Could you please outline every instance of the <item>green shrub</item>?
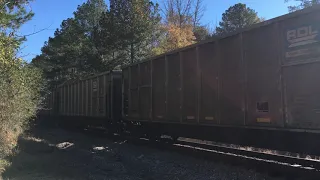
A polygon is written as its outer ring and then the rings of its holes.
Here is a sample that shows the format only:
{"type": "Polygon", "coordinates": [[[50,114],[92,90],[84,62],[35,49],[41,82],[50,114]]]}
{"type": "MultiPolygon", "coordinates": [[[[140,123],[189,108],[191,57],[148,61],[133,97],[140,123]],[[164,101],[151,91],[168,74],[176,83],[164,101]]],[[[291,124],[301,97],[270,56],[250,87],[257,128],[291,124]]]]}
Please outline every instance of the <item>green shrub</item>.
{"type": "Polygon", "coordinates": [[[40,99],[40,91],[42,79],[41,72],[40,70],[28,64],[21,59],[16,57],[16,52],[15,39],[9,37],[2,33],[0,36],[0,159],[10,154],[12,150],[16,145],[19,136],[28,125],[30,119],[35,116],[40,99]]]}

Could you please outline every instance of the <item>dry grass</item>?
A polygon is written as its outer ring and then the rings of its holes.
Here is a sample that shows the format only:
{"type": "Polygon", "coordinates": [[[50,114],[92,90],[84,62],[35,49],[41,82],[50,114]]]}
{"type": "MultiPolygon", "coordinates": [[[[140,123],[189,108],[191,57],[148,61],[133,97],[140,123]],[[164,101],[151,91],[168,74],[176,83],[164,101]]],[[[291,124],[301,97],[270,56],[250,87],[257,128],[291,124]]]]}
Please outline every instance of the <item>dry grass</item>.
{"type": "Polygon", "coordinates": [[[6,168],[10,166],[10,162],[4,159],[0,159],[0,174],[5,171],[6,168]]]}

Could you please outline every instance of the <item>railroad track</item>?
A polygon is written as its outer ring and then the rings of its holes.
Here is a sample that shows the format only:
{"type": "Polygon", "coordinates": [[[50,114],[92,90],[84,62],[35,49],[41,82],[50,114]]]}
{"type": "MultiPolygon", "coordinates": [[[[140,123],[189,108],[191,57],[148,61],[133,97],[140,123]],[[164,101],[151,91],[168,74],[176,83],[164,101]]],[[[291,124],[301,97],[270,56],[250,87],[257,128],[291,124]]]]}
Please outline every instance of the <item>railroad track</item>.
{"type": "Polygon", "coordinates": [[[124,138],[130,141],[128,142],[138,145],[142,145],[154,147],[162,150],[166,150],[181,153],[188,156],[196,157],[220,162],[236,166],[239,166],[255,170],[261,173],[266,173],[274,177],[279,177],[292,180],[295,179],[301,179],[320,180],[320,162],[318,161],[311,160],[293,157],[288,156],[276,155],[258,152],[243,150],[232,148],[215,145],[210,145],[197,143],[193,142],[183,141],[178,141],[174,143],[169,143],[165,141],[151,141],[145,138],[135,139],[129,137],[124,138]]]}
{"type": "Polygon", "coordinates": [[[276,155],[253,151],[244,150],[228,147],[216,145],[212,145],[180,140],[174,143],[163,140],[152,141],[145,138],[138,138],[128,135],[112,135],[105,133],[103,129],[98,130],[88,129],[84,132],[100,136],[102,135],[115,141],[123,141],[125,140],[136,145],[146,146],[168,151],[172,151],[184,154],[184,155],[201,158],[208,160],[218,161],[224,163],[237,166],[245,167],[249,169],[253,169],[261,173],[266,173],[274,177],[279,177],[292,180],[295,179],[301,179],[320,180],[320,161],[318,161],[300,158],[281,155],[276,155]]]}
{"type": "Polygon", "coordinates": [[[172,145],[173,149],[177,149],[179,151],[183,151],[186,153],[190,153],[196,156],[203,157],[207,159],[217,160],[220,161],[235,165],[243,166],[248,168],[256,170],[263,173],[267,173],[273,176],[282,177],[289,179],[320,179],[320,162],[304,159],[287,156],[276,155],[238,149],[213,145],[209,145],[183,141],[179,141],[172,145]]]}

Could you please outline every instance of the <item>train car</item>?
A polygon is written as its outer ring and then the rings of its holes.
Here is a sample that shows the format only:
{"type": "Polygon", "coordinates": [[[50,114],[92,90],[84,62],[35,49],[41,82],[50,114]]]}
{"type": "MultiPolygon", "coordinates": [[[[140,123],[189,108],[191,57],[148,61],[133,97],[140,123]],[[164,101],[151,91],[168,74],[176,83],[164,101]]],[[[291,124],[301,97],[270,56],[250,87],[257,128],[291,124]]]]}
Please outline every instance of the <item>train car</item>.
{"type": "Polygon", "coordinates": [[[79,80],[70,80],[60,85],[54,90],[48,99],[49,107],[47,111],[51,116],[55,116],[55,121],[59,121],[58,124],[74,127],[82,127],[89,126],[104,127],[112,124],[116,124],[120,121],[121,117],[121,71],[110,71],[83,79],[79,80]]]}
{"type": "Polygon", "coordinates": [[[123,118],[128,121],[134,121],[141,125],[140,131],[157,135],[164,133],[170,134],[174,137],[182,136],[189,137],[206,138],[233,143],[245,142],[249,146],[253,141],[260,146],[267,146],[271,143],[280,149],[292,147],[291,145],[318,148],[320,125],[320,34],[320,6],[315,6],[266,21],[240,31],[173,51],[123,68],[123,102],[128,105],[123,108],[123,118]]]}

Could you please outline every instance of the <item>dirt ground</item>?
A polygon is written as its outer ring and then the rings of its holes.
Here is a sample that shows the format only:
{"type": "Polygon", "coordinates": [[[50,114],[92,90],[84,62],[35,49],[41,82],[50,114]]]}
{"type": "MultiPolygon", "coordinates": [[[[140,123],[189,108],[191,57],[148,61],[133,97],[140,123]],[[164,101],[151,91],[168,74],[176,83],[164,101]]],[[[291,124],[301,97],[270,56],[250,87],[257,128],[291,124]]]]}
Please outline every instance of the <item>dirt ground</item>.
{"type": "Polygon", "coordinates": [[[177,180],[190,180],[223,179],[228,180],[273,179],[268,176],[244,169],[210,161],[189,157],[172,152],[167,152],[152,148],[133,145],[124,141],[112,141],[105,138],[74,132],[67,131],[62,129],[37,127],[20,139],[19,144],[19,152],[11,159],[12,163],[2,174],[3,179],[31,180],[72,179],[87,179],[98,180],[102,179],[115,180],[177,180]]]}

